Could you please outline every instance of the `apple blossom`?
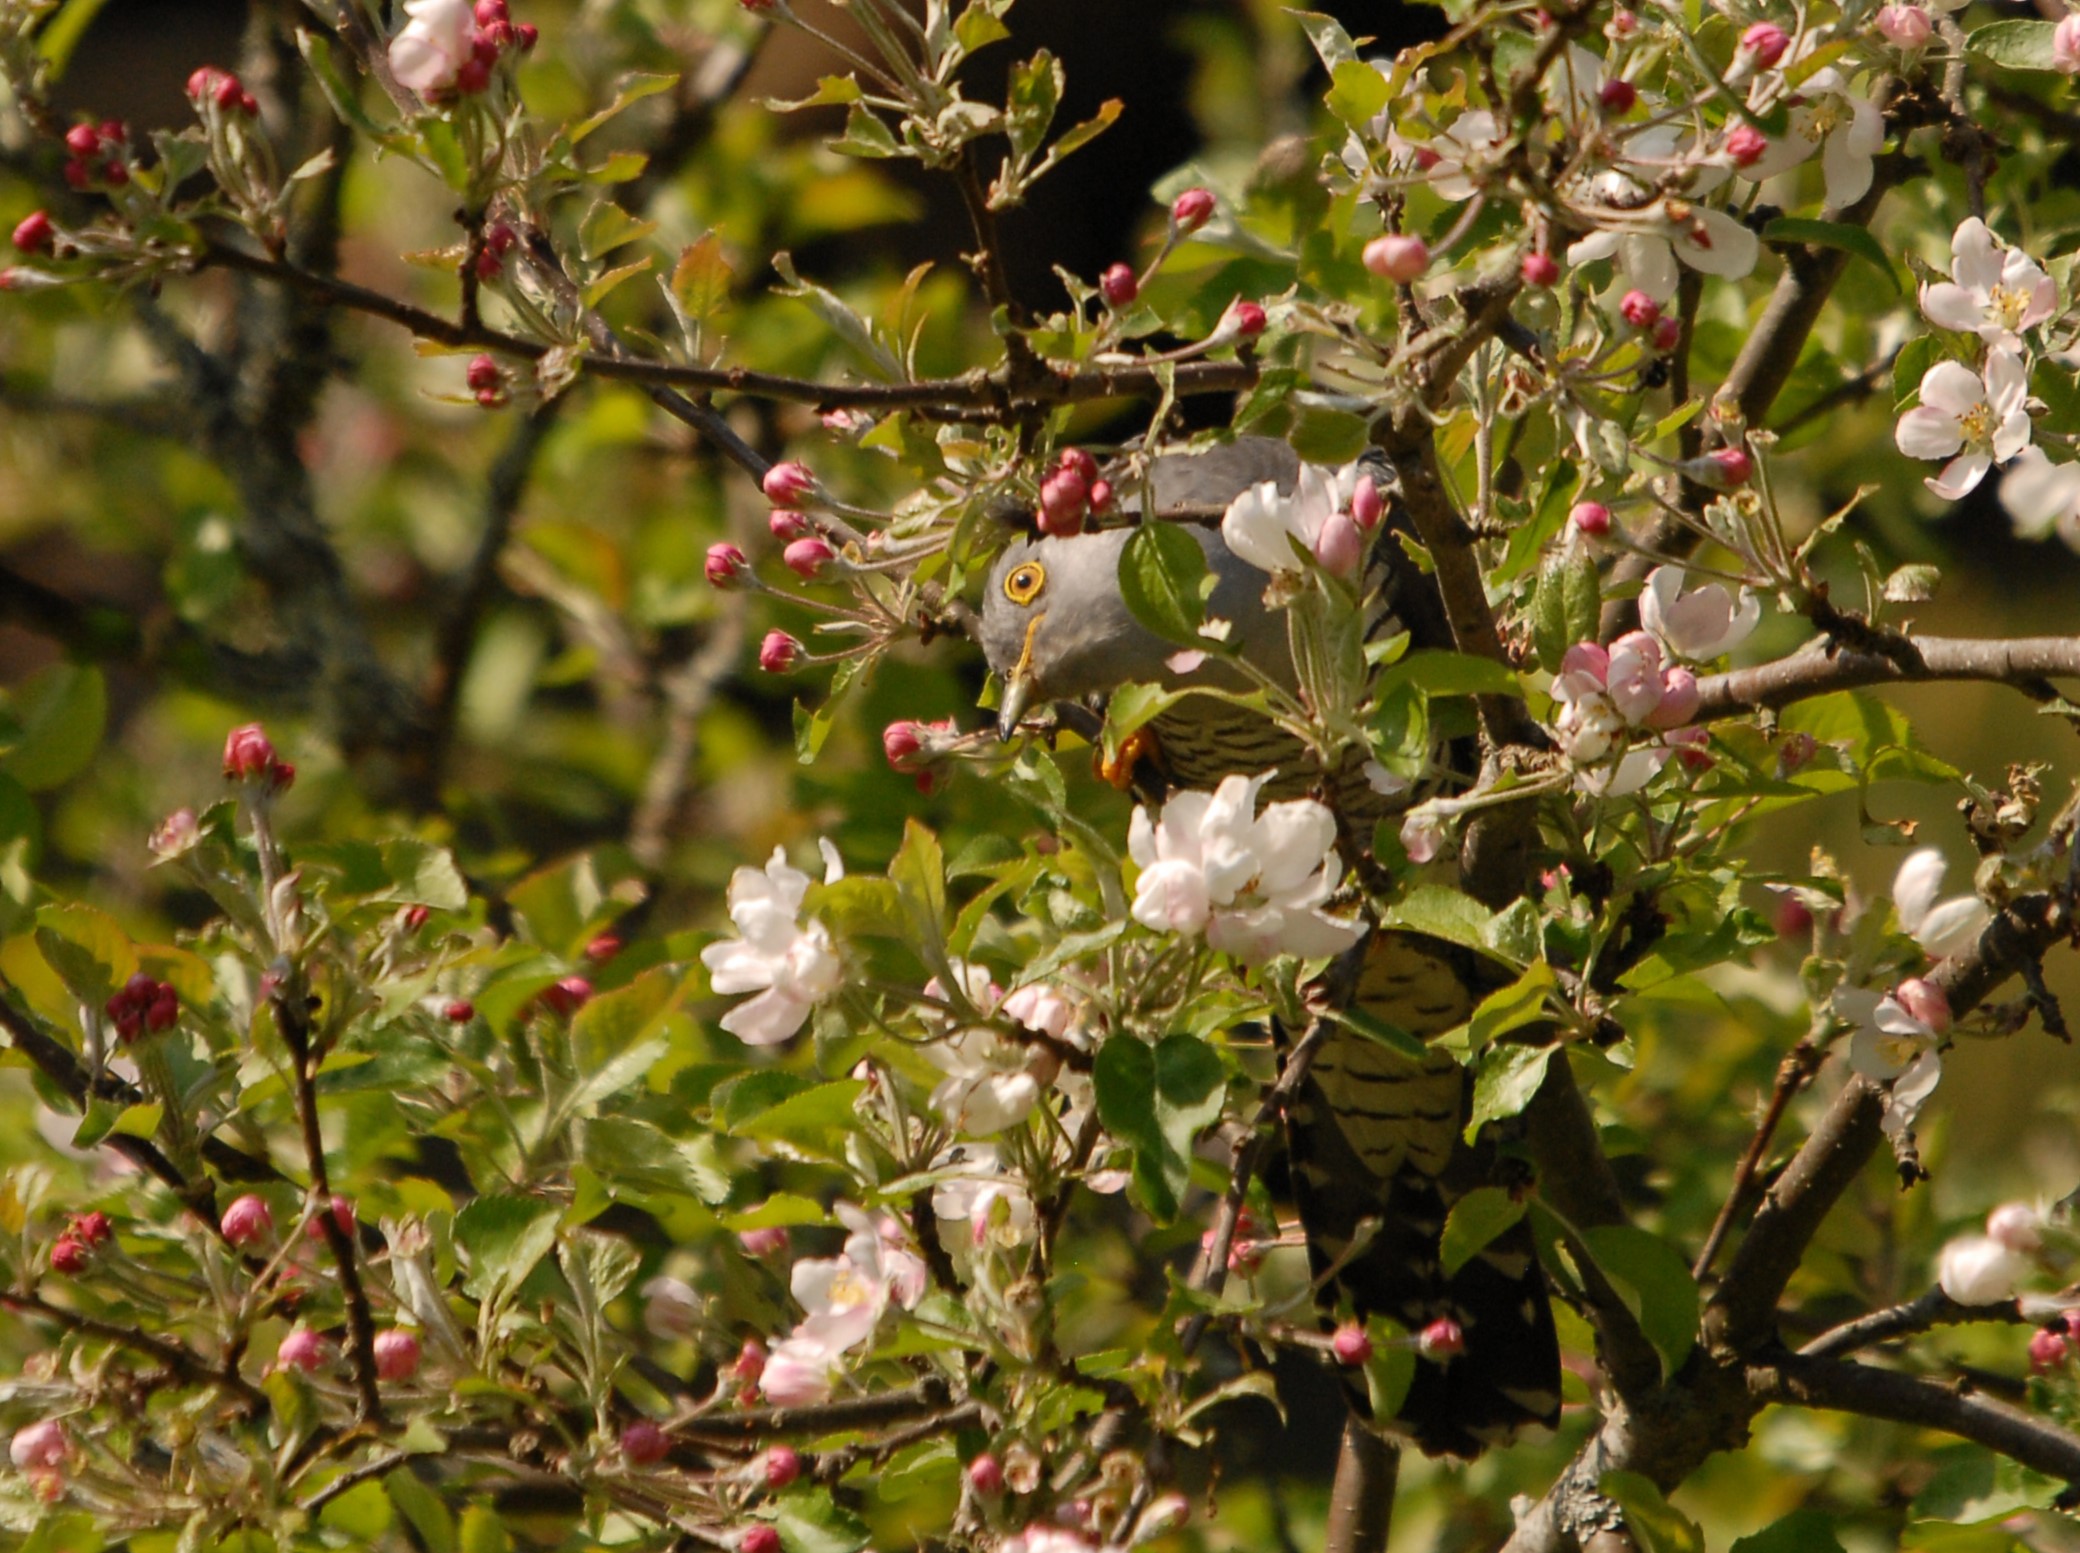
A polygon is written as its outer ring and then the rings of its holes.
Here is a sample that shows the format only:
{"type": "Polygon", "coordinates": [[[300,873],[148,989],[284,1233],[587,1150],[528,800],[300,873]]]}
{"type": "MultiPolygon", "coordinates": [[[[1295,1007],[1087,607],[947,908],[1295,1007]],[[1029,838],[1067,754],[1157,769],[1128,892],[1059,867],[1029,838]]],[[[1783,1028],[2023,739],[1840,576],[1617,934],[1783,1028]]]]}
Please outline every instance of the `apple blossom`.
{"type": "Polygon", "coordinates": [[[1302,564],[1294,549],[1294,542],[1310,554],[1315,553],[1330,519],[1351,507],[1358,477],[1358,466],[1354,464],[1335,470],[1303,463],[1293,491],[1283,494],[1275,481],[1265,481],[1246,490],[1229,504],[1222,518],[1221,536],[1235,556],[1266,572],[1297,571],[1302,564]]]}
{"type": "Polygon", "coordinates": [[[1038,1227],[1037,1212],[1023,1183],[1009,1172],[996,1146],[963,1142],[944,1152],[932,1162],[932,1170],[942,1175],[931,1196],[932,1209],[939,1226],[941,1242],[951,1251],[982,1250],[992,1246],[1011,1248],[1031,1242],[1038,1227]]]}
{"type": "Polygon", "coordinates": [[[639,1289],[644,1302],[642,1316],[644,1327],[651,1335],[663,1340],[683,1339],[692,1336],[699,1327],[704,1304],[698,1291],[681,1279],[661,1274],[645,1282],[639,1289]]]}
{"type": "Polygon", "coordinates": [[[1367,242],[1362,252],[1362,261],[1366,269],[1375,275],[1405,285],[1421,277],[1431,262],[1431,251],[1421,238],[1399,234],[1387,234],[1367,242]]]}
{"type": "Polygon", "coordinates": [[[223,1237],[231,1245],[242,1248],[256,1245],[273,1233],[273,1223],[271,1213],[265,1201],[256,1195],[246,1194],[236,1199],[225,1209],[220,1221],[223,1237]]]}
{"type": "Polygon", "coordinates": [[[758,658],[760,670],[770,673],[786,673],[798,662],[804,650],[800,641],[784,631],[776,630],[769,632],[761,642],[758,658]]]}
{"type": "Polygon", "coordinates": [[[2033,1268],[2029,1257],[1986,1235],[1970,1235],[1949,1241],[1939,1253],[1937,1283],[1944,1293],[1961,1305],[1984,1306],[2012,1301],[2020,1285],[2033,1268]]]}
{"type": "Polygon", "coordinates": [[[408,1380],[416,1374],[422,1359],[422,1349],[418,1339],[410,1330],[403,1328],[390,1328],[376,1335],[373,1341],[373,1353],[376,1372],[381,1380],[408,1380]]]}
{"type": "Polygon", "coordinates": [[[476,25],[470,0],[406,0],[403,9],[409,20],[389,45],[388,56],[392,72],[400,84],[425,96],[455,88],[462,70],[473,58],[476,25]]]}
{"type": "Polygon", "coordinates": [[[2069,75],[2080,74],[2080,13],[2069,12],[2055,25],[2052,41],[2051,57],[2054,69],[2069,75]]]}
{"type": "MultiPolygon", "coordinates": [[[[926,1043],[923,1054],[948,1075],[933,1091],[930,1102],[934,1110],[962,1132],[986,1136],[1022,1121],[1059,1071],[1060,1057],[1043,1041],[1024,1041],[985,1024],[965,1027],[947,1038],[926,1043]]],[[[969,999],[987,1015],[992,1012],[1054,1042],[1067,1041],[1074,1009],[1063,996],[1043,983],[1026,986],[998,1001],[984,971],[955,962],[956,974],[967,974],[969,999]]]]}
{"type": "Polygon", "coordinates": [[[62,1423],[54,1419],[44,1419],[24,1427],[12,1436],[9,1449],[10,1460],[16,1468],[25,1471],[39,1468],[52,1469],[63,1467],[72,1455],[72,1444],[62,1423]]]}
{"type": "Polygon", "coordinates": [[[1886,40],[1902,50],[1913,51],[1925,47],[1933,35],[1934,27],[1926,9],[1911,0],[1896,0],[1880,8],[1874,20],[1875,28],[1886,40]]]}
{"type": "Polygon", "coordinates": [[[1990,345],[2021,351],[2020,332],[2049,320],[2057,308],[2057,286],[2051,277],[2022,250],[2002,245],[1982,220],[1970,216],[1955,229],[1952,239],[1952,272],[1949,280],[1924,283],[1918,295],[1922,314],[1938,327],[1977,335],[1990,345]]]}
{"type": "Polygon", "coordinates": [[[1738,605],[1724,585],[1715,582],[1683,592],[1685,575],[1681,567],[1662,564],[1649,573],[1638,603],[1641,624],[1675,657],[1701,661],[1716,658],[1742,644],[1760,622],[1761,602],[1749,588],[1741,588],[1738,605]]]}
{"type": "MultiPolygon", "coordinates": [[[[800,923],[800,910],[810,883],[809,877],[787,863],[784,849],[776,847],[764,870],[740,866],[732,876],[727,893],[727,909],[740,937],[709,945],[700,952],[717,994],[760,993],[722,1018],[721,1027],[751,1045],[771,1045],[787,1040],[798,1031],[815,1004],[839,990],[844,969],[822,922],[800,923]]],[[[827,884],[843,877],[843,869],[834,847],[822,841],[827,884]]]]}
{"type": "Polygon", "coordinates": [[[2064,1363],[2070,1354],[2066,1334],[2055,1328],[2043,1328],[2033,1333],[2026,1348],[2033,1372],[2041,1373],[2064,1363]]]}
{"type": "Polygon", "coordinates": [[[1254,777],[1230,776],[1212,793],[1187,791],[1170,798],[1156,822],[1138,807],[1129,826],[1129,852],[1141,869],[1131,913],[1150,929],[1205,935],[1211,947],[1251,963],[1285,953],[1312,956],[1340,953],[1363,936],[1361,923],[1329,916],[1319,908],[1333,890],[1337,872],[1335,819],[1324,806],[1306,798],[1271,804],[1257,816],[1257,795],[1270,773],[1254,777]]]}
{"type": "Polygon", "coordinates": [[[1948,866],[1939,850],[1926,848],[1915,851],[1901,864],[1893,884],[1892,895],[1900,926],[1934,959],[1961,954],[1974,947],[1992,918],[1989,908],[1973,894],[1938,902],[1936,897],[1948,866]]]}
{"type": "MultiPolygon", "coordinates": [[[[1885,118],[1877,103],[1851,89],[1849,78],[1830,66],[1809,74],[1789,101],[1788,131],[1771,140],[1760,156],[1742,165],[1741,176],[1756,182],[1772,178],[1807,160],[1817,151],[1821,154],[1826,203],[1839,210],[1862,198],[1872,184],[1875,158],[1885,139],[1885,118]]],[[[1775,93],[1757,93],[1753,106],[1768,106],[1775,93]]]]}
{"type": "Polygon", "coordinates": [[[2042,1234],[2043,1216],[2036,1208],[2022,1202],[2010,1202],[1997,1207],[1987,1216],[1986,1227],[1988,1236],[2010,1250],[2027,1253],[2042,1249],[2042,1234]]]}
{"type": "Polygon", "coordinates": [[[1216,197],[1206,188],[1194,187],[1186,190],[1177,196],[1172,206],[1171,223],[1180,234],[1188,234],[1202,227],[1212,216],[1216,207],[1216,197]]]}
{"type": "Polygon", "coordinates": [[[2032,444],[2019,454],[2003,476],[1999,496],[2018,536],[2038,540],[2056,532],[2070,546],[2080,549],[2080,461],[2054,465],[2041,449],[2032,444]]]}
{"type": "Polygon", "coordinates": [[[1954,502],[1974,489],[1994,465],[2017,457],[2031,442],[2031,426],[2026,404],[2028,396],[2027,371],[2020,356],[2005,347],[1990,348],[1981,374],[1954,360],[1939,361],[1923,375],[1919,390],[1920,404],[1899,417],[1894,437],[1900,452],[1911,458],[1950,460],[1940,474],[1923,482],[1936,494],[1954,502]]]}
{"type": "Polygon", "coordinates": [[[1352,491],[1350,501],[1350,515],[1361,532],[1369,532],[1376,528],[1385,515],[1385,502],[1373,473],[1367,471],[1359,474],[1352,491]]]}

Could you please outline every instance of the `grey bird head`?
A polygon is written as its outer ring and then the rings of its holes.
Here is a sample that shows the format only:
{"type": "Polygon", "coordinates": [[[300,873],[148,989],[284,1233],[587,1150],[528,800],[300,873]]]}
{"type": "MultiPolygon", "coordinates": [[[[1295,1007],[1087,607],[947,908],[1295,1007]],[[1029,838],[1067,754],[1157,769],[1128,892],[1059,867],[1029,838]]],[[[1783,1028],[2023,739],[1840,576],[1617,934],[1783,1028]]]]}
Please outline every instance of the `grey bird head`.
{"type": "MultiPolygon", "coordinates": [[[[1131,683],[1242,685],[1244,678],[1215,658],[1182,671],[1171,666],[1180,649],[1139,625],[1126,606],[1117,580],[1120,557],[1131,529],[1017,540],[997,559],[981,607],[981,638],[987,659],[1002,684],[998,731],[1009,739],[1027,707],[1042,702],[1076,699],[1131,683]]],[[[1288,445],[1274,438],[1245,438],[1198,455],[1161,455],[1150,464],[1149,483],[1157,513],[1183,506],[1223,506],[1254,484],[1270,479],[1289,490],[1298,476],[1298,461],[1288,445]]],[[[1229,641],[1259,669],[1289,683],[1291,674],[1284,615],[1265,609],[1262,598],[1268,575],[1231,554],[1213,526],[1187,526],[1204,551],[1215,583],[1205,614],[1232,623],[1229,641]]]]}

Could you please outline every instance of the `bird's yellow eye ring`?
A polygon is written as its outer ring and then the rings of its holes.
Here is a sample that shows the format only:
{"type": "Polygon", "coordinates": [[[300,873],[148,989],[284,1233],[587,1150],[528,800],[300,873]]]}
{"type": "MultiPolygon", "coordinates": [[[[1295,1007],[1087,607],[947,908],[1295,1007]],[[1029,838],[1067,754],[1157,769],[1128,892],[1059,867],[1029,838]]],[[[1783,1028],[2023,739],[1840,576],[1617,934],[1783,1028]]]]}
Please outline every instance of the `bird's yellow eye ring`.
{"type": "Polygon", "coordinates": [[[1003,587],[1006,597],[1015,604],[1028,605],[1041,591],[1045,583],[1045,569],[1038,561],[1029,561],[1018,566],[1005,577],[1003,587]]]}

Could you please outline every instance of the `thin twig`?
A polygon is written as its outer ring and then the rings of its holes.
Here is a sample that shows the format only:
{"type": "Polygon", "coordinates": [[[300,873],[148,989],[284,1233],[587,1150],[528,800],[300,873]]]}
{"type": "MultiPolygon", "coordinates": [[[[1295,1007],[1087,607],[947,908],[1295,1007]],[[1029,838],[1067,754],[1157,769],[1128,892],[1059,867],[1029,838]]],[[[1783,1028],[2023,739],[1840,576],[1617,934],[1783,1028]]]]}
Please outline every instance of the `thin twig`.
{"type": "Polygon", "coordinates": [[[1884,1341],[1920,1333],[1936,1326],[1981,1323],[2026,1324],[2030,1322],[2014,1299],[1991,1305],[1962,1305],[1937,1287],[1920,1296],[1832,1327],[1799,1348],[1801,1358],[1839,1358],[1884,1341]]]}
{"type": "Polygon", "coordinates": [[[1800,1041],[1780,1063],[1767,1107],[1736,1168],[1728,1193],[1692,1267],[1692,1279],[1702,1282],[1709,1273],[1737,1215],[1747,1207],[1761,1163],[1792,1099],[1803,1089],[1820,1067],[1825,1052],[1808,1037],[1800,1041]]]}

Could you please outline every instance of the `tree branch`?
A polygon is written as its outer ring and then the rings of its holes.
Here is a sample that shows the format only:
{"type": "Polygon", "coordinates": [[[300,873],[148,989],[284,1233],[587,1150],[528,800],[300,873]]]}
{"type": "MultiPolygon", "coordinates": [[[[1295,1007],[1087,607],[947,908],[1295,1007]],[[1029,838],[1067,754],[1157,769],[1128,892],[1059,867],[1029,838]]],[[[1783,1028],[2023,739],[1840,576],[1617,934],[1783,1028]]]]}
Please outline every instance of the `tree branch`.
{"type": "Polygon", "coordinates": [[[1996,1305],[1970,1306],[1959,1304],[1937,1287],[1912,1300],[1897,1304],[1836,1326],[1803,1345],[1798,1351],[1799,1357],[1815,1359],[1837,1358],[1885,1341],[1920,1333],[1936,1326],[1981,1323],[2033,1324],[2013,1299],[1996,1305]]]}
{"type": "Polygon", "coordinates": [[[1709,676],[1700,682],[1700,722],[1741,715],[1763,708],[1774,709],[1836,691],[1873,685],[1971,680],[2007,684],[2042,702],[2055,694],[2045,682],[2051,678],[2080,677],[2080,637],[2043,637],[2000,639],[1962,639],[1911,637],[1918,664],[1871,652],[1844,648],[1824,638],[1770,663],[1709,676]]]}
{"type": "Polygon", "coordinates": [[[1384,1553],[1391,1528],[1393,1506],[1401,1454],[1399,1447],[1376,1433],[1353,1412],[1347,1415],[1330,1499],[1324,1553],[1384,1553]]]}

